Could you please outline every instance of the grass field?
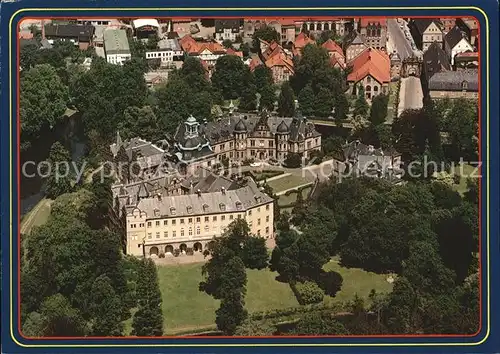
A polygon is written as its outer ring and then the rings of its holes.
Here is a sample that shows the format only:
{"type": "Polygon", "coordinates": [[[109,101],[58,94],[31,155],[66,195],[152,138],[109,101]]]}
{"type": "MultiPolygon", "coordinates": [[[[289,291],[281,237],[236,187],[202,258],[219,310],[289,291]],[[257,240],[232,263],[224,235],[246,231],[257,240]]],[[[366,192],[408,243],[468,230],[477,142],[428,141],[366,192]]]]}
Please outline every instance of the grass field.
{"type": "MultiPolygon", "coordinates": [[[[201,271],[202,263],[169,266],[159,266],[158,271],[163,303],[162,308],[164,318],[165,334],[185,333],[202,329],[209,330],[215,328],[215,311],[219,305],[218,301],[198,290],[198,284],[202,280],[201,271]]],[[[248,279],[246,300],[246,308],[250,313],[274,309],[300,306],[288,284],[275,281],[276,273],[267,270],[247,270],[248,279]]],[[[350,300],[356,292],[360,297],[367,298],[370,292],[374,288],[379,292],[390,292],[393,286],[387,282],[385,276],[366,272],[360,269],[347,269],[339,266],[335,260],[325,266],[326,270],[338,271],[343,277],[343,287],[335,298],[325,297],[325,302],[350,300]]]]}
{"type": "Polygon", "coordinates": [[[293,175],[289,175],[289,176],[284,177],[273,180],[269,182],[268,181],[269,186],[273,189],[274,193],[276,193],[296,187],[308,183],[308,181],[304,178],[297,176],[293,175]]]}
{"type": "MultiPolygon", "coordinates": [[[[198,284],[202,280],[201,271],[202,263],[171,266],[162,266],[158,267],[159,280],[163,301],[162,309],[164,317],[165,332],[169,334],[213,326],[215,322],[215,310],[219,307],[219,302],[208,295],[198,290],[198,284]]],[[[277,282],[275,278],[277,274],[267,270],[247,270],[248,279],[246,301],[246,307],[249,312],[260,311],[270,309],[291,307],[299,305],[288,284],[277,282]]]]}
{"type": "Polygon", "coordinates": [[[21,233],[25,234],[29,234],[33,228],[33,227],[40,226],[46,223],[50,215],[51,209],[51,204],[52,200],[43,198],[38,204],[34,206],[32,210],[25,215],[24,216],[21,222],[21,233]]]}

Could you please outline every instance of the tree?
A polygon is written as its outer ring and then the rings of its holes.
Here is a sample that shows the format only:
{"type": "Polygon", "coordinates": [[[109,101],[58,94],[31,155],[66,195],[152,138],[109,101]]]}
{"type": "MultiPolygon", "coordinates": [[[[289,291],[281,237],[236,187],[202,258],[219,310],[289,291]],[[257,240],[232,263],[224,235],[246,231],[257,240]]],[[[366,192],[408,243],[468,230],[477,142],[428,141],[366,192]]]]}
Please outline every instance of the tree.
{"type": "Polygon", "coordinates": [[[358,93],[357,98],[354,104],[354,116],[359,116],[366,117],[367,114],[369,109],[369,106],[365,98],[365,94],[364,87],[361,85],[358,90],[358,93]]]}
{"type": "Polygon", "coordinates": [[[245,238],[243,243],[241,256],[243,261],[247,268],[254,269],[263,269],[267,267],[269,258],[267,251],[266,241],[263,237],[249,236],[245,238]]]}
{"type": "Polygon", "coordinates": [[[83,336],[86,332],[85,323],[77,310],[73,308],[67,298],[60,294],[56,294],[45,299],[40,309],[42,318],[44,319],[44,331],[38,336],[83,336]]]}
{"type": "Polygon", "coordinates": [[[163,319],[161,305],[162,301],[158,281],[156,267],[152,259],[144,259],[139,270],[137,289],[137,305],[138,309],[133,318],[132,327],[132,334],[138,336],[161,336],[163,333],[163,319]]]}
{"type": "Polygon", "coordinates": [[[211,78],[213,87],[221,93],[225,99],[236,99],[241,96],[244,90],[252,81],[249,69],[238,56],[230,55],[225,55],[216,60],[215,71],[211,78]]]}
{"type": "Polygon", "coordinates": [[[156,50],[158,45],[159,39],[158,35],[156,33],[154,34],[150,34],[148,37],[146,45],[146,48],[150,50],[156,50]]]}
{"type": "Polygon", "coordinates": [[[467,160],[476,160],[478,153],[478,116],[477,103],[471,100],[461,99],[457,99],[453,104],[445,119],[446,129],[449,133],[452,147],[451,158],[456,161],[461,157],[465,158],[467,160]]]}
{"type": "Polygon", "coordinates": [[[370,121],[372,125],[377,126],[385,122],[387,116],[388,96],[381,94],[374,97],[372,101],[372,105],[370,109],[370,121]]]}
{"type": "Polygon", "coordinates": [[[49,154],[50,174],[47,180],[46,194],[50,198],[54,199],[63,194],[68,193],[72,190],[71,181],[71,177],[69,174],[69,164],[71,160],[71,156],[61,143],[55,142],[52,146],[49,154]]]}
{"type": "Polygon", "coordinates": [[[300,304],[303,305],[313,304],[322,302],[324,297],[324,292],[315,282],[307,281],[302,283],[299,282],[294,284],[296,295],[300,304]]]}
{"type": "Polygon", "coordinates": [[[291,168],[299,168],[302,164],[302,157],[300,154],[296,153],[288,153],[285,159],[284,164],[286,167],[291,168]]]}
{"type": "Polygon", "coordinates": [[[306,117],[313,116],[315,112],[317,100],[316,99],[315,94],[311,86],[307,84],[300,92],[298,96],[298,100],[300,109],[301,111],[306,117]]]}
{"type": "Polygon", "coordinates": [[[302,316],[297,325],[294,332],[298,335],[345,335],[349,334],[349,332],[342,323],[332,318],[331,314],[324,312],[311,312],[313,313],[308,313],[302,316]]]}
{"type": "Polygon", "coordinates": [[[245,58],[251,57],[250,56],[251,49],[249,44],[245,42],[240,47],[241,52],[242,51],[244,59],[245,58]]]}
{"type": "Polygon", "coordinates": [[[210,84],[206,77],[205,69],[198,58],[192,57],[187,57],[184,61],[180,71],[180,75],[193,91],[194,90],[197,92],[206,91],[211,89],[210,84]]]}
{"type": "Polygon", "coordinates": [[[238,336],[272,336],[276,331],[276,327],[271,325],[265,321],[255,321],[247,319],[242,322],[240,326],[239,325],[234,334],[238,336]]]}
{"type": "Polygon", "coordinates": [[[228,48],[234,49],[233,46],[233,42],[231,40],[227,39],[223,41],[222,44],[224,47],[225,48],[230,49],[228,48]]]}
{"type": "Polygon", "coordinates": [[[326,31],[322,31],[318,39],[317,40],[317,44],[320,45],[321,45],[331,39],[332,40],[340,43],[340,36],[337,35],[335,30],[328,30],[326,31]]]}
{"type": "Polygon", "coordinates": [[[163,137],[161,131],[161,123],[157,118],[153,110],[150,106],[145,106],[141,108],[137,107],[130,107],[126,108],[123,114],[123,120],[118,123],[118,129],[123,139],[127,140],[138,136],[149,141],[155,142],[163,137]]]}
{"type": "Polygon", "coordinates": [[[340,90],[337,90],[334,94],[334,107],[335,111],[334,114],[334,118],[337,120],[345,120],[347,117],[348,112],[349,114],[349,102],[347,98],[345,93],[340,90]]]}
{"type": "Polygon", "coordinates": [[[111,281],[107,276],[101,274],[94,282],[92,286],[91,299],[92,306],[91,311],[93,319],[92,330],[92,335],[97,336],[118,336],[122,335],[123,327],[121,320],[121,316],[122,306],[120,302],[120,299],[113,288],[111,281]]]}
{"type": "Polygon", "coordinates": [[[316,103],[314,104],[315,108],[314,115],[318,117],[329,117],[332,113],[332,109],[334,106],[334,98],[331,91],[323,87],[319,91],[314,101],[312,101],[316,103]]]}
{"type": "Polygon", "coordinates": [[[280,94],[278,100],[278,114],[283,117],[293,117],[295,114],[295,96],[293,90],[288,81],[287,81],[282,84],[280,94]]]}
{"type": "Polygon", "coordinates": [[[273,27],[265,25],[256,30],[253,35],[252,38],[253,51],[257,53],[260,53],[260,40],[266,41],[266,42],[270,43],[274,41],[280,43],[281,36],[273,27]]]}
{"type": "Polygon", "coordinates": [[[261,95],[260,100],[260,107],[267,109],[271,111],[274,109],[275,98],[275,91],[273,87],[273,83],[272,72],[267,66],[263,65],[259,65],[254,69],[253,74],[255,78],[255,83],[257,90],[261,95]]]}
{"type": "Polygon", "coordinates": [[[247,317],[247,312],[244,307],[243,294],[237,289],[230,290],[222,299],[220,307],[216,311],[216,324],[218,329],[226,335],[234,335],[237,329],[247,317]]]}
{"type": "Polygon", "coordinates": [[[254,76],[248,67],[245,67],[243,74],[243,79],[242,79],[245,84],[241,89],[241,95],[239,104],[238,108],[249,111],[256,109],[257,101],[257,95],[258,91],[255,82],[254,76]]]}
{"type": "Polygon", "coordinates": [[[36,65],[39,59],[38,60],[39,51],[38,53],[39,48],[37,44],[27,44],[29,45],[22,46],[20,49],[20,58],[19,56],[20,63],[20,67],[21,67],[23,71],[29,71],[28,70],[36,65]]]}
{"type": "Polygon", "coordinates": [[[44,128],[52,128],[63,116],[66,110],[69,98],[68,89],[62,82],[55,69],[49,65],[45,64],[35,66],[22,75],[20,83],[20,109],[21,131],[21,148],[25,151],[31,144],[31,140],[39,138],[39,132],[44,128]]]}

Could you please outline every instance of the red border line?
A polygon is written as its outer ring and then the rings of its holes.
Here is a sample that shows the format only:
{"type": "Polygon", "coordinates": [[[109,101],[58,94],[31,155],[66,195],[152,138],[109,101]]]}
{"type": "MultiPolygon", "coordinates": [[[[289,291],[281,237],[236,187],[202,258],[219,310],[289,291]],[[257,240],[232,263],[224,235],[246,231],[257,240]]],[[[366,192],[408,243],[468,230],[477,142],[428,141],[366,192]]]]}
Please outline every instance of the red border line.
{"type": "MultiPolygon", "coordinates": [[[[479,298],[480,302],[479,329],[475,334],[444,334],[372,335],[332,335],[276,336],[181,336],[145,336],[141,337],[131,336],[124,336],[118,337],[114,336],[104,337],[100,336],[90,337],[28,337],[23,335],[21,325],[21,298],[20,289],[21,269],[20,264],[21,256],[20,233],[20,181],[20,104],[20,71],[17,69],[17,95],[16,99],[17,117],[17,134],[18,142],[17,147],[18,185],[17,189],[18,195],[18,280],[17,294],[18,324],[18,331],[21,337],[28,340],[79,340],[106,339],[117,340],[164,339],[260,339],[296,339],[319,338],[465,338],[477,336],[482,331],[482,308],[482,240],[482,203],[481,183],[479,183],[479,279],[479,298]]],[[[268,18],[301,20],[320,19],[357,18],[400,18],[405,16],[397,16],[322,16],[254,16],[246,17],[224,16],[204,16],[182,17],[180,18],[200,18],[204,19],[225,18],[242,18],[250,20],[264,19],[268,18]]],[[[479,40],[477,45],[478,51],[478,131],[478,142],[479,146],[478,150],[479,162],[482,162],[481,131],[481,64],[480,45],[481,41],[480,32],[480,23],[476,16],[462,16],[474,18],[478,25],[478,36],[479,40]]],[[[16,37],[17,49],[17,68],[20,68],[20,40],[19,35],[21,21],[32,19],[79,19],[74,16],[53,16],[49,18],[42,16],[29,16],[18,21],[16,37]]],[[[440,17],[428,16],[411,16],[411,18],[460,18],[456,16],[449,15],[440,17]]],[[[103,16],[84,16],[83,19],[101,19],[103,16]]],[[[154,19],[174,19],[180,16],[167,17],[161,16],[154,19]]],[[[113,19],[130,18],[126,16],[113,16],[113,19]]],[[[479,180],[482,180],[482,170],[479,180]]]]}

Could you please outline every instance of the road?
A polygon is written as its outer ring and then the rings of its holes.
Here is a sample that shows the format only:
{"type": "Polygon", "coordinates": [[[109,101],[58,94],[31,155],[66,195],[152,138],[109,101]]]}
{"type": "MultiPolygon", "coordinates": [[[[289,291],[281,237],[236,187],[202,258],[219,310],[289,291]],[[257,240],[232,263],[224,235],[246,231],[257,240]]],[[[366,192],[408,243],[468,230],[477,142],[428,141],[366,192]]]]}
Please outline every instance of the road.
{"type": "Polygon", "coordinates": [[[423,93],[420,79],[411,75],[410,77],[401,79],[401,85],[400,90],[398,112],[398,117],[405,109],[419,109],[423,107],[423,93]]]}
{"type": "Polygon", "coordinates": [[[390,46],[392,51],[396,51],[400,56],[401,60],[405,60],[405,59],[414,55],[418,53],[413,51],[411,45],[410,41],[406,38],[404,33],[396,19],[387,19],[387,26],[390,46]]]}

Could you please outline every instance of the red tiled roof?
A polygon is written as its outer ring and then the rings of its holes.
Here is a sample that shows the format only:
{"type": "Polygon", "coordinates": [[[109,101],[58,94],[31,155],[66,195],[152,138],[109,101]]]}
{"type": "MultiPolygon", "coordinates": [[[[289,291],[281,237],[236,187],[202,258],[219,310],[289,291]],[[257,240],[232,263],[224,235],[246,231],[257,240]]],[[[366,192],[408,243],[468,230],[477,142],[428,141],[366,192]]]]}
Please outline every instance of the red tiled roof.
{"type": "Polygon", "coordinates": [[[287,56],[283,53],[279,53],[279,54],[272,57],[268,59],[265,63],[265,65],[269,68],[271,68],[275,66],[283,66],[287,67],[293,74],[294,67],[293,69],[293,61],[287,56]]]}
{"type": "Polygon", "coordinates": [[[331,39],[329,39],[321,46],[324,48],[329,52],[336,52],[342,55],[344,55],[342,49],[336,42],[331,39]]]}
{"type": "Polygon", "coordinates": [[[476,52],[464,52],[460,53],[459,53],[454,57],[478,57],[478,53],[476,52]]]}
{"type": "Polygon", "coordinates": [[[369,23],[380,23],[381,26],[385,27],[387,26],[387,22],[386,18],[382,17],[361,17],[361,22],[360,20],[361,27],[365,27],[368,26],[369,23]]]}
{"type": "Polygon", "coordinates": [[[194,40],[191,36],[187,35],[180,39],[179,42],[182,48],[185,52],[192,55],[194,54],[198,54],[207,49],[208,50],[213,53],[226,53],[226,49],[223,46],[216,42],[198,42],[194,40]]]}
{"type": "Polygon", "coordinates": [[[283,47],[280,45],[275,41],[272,41],[262,55],[265,61],[266,60],[279,53],[284,51],[283,47]]]}
{"type": "Polygon", "coordinates": [[[256,55],[254,56],[253,56],[249,64],[249,67],[251,71],[255,70],[256,67],[263,64],[260,58],[256,55]]]}
{"type": "Polygon", "coordinates": [[[302,48],[306,46],[307,44],[314,43],[314,41],[308,37],[305,33],[301,32],[295,39],[294,46],[297,48],[302,48]]]}
{"type": "Polygon", "coordinates": [[[336,56],[332,56],[330,59],[330,64],[335,67],[337,65],[343,69],[345,68],[345,63],[342,62],[338,60],[338,59],[336,56]]]}
{"type": "Polygon", "coordinates": [[[380,83],[385,83],[390,81],[390,60],[386,53],[372,48],[368,48],[352,60],[348,65],[352,67],[352,71],[348,76],[347,80],[353,82],[357,82],[369,75],[371,76],[380,83]]]}
{"type": "Polygon", "coordinates": [[[243,56],[243,52],[241,51],[236,51],[233,49],[232,48],[228,48],[226,51],[226,54],[231,55],[235,55],[242,58],[243,56]]]}

